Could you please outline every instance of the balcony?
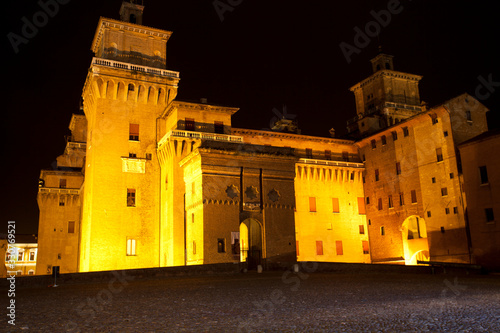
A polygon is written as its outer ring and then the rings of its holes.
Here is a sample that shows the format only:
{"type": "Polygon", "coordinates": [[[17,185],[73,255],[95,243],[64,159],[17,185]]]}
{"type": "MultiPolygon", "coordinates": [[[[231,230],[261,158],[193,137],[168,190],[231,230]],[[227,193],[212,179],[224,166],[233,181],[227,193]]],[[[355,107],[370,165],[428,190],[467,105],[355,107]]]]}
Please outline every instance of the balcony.
{"type": "Polygon", "coordinates": [[[80,191],[79,189],[73,189],[59,188],[39,187],[39,193],[49,194],[52,193],[65,194],[69,194],[78,195],[80,191]]]}
{"type": "Polygon", "coordinates": [[[179,79],[179,72],[172,71],[156,68],[127,63],[111,60],[93,57],[91,65],[96,65],[109,67],[123,69],[132,71],[136,71],[162,76],[175,78],[179,79]]]}
{"type": "Polygon", "coordinates": [[[346,162],[342,161],[320,160],[314,159],[300,158],[298,162],[299,163],[307,164],[322,165],[330,166],[343,167],[357,168],[364,169],[364,163],[346,162]]]}
{"type": "Polygon", "coordinates": [[[221,134],[205,132],[199,132],[179,130],[172,130],[163,137],[158,143],[158,148],[165,144],[167,140],[168,140],[172,137],[196,139],[215,141],[224,142],[239,143],[243,143],[243,137],[239,136],[221,134]]]}

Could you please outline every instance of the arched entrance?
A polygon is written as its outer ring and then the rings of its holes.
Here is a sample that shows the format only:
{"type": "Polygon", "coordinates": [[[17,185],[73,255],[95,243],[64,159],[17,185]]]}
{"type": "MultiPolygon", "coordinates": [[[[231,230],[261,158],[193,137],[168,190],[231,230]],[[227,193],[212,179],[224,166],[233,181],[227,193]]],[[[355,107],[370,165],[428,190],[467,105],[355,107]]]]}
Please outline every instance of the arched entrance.
{"type": "Polygon", "coordinates": [[[411,216],[406,218],[402,225],[402,235],[405,264],[408,265],[417,265],[417,261],[429,261],[429,250],[425,220],[415,215],[411,216]]]}
{"type": "Polygon", "coordinates": [[[262,251],[262,229],[260,224],[257,220],[249,218],[240,223],[240,262],[248,262],[248,269],[256,269],[257,265],[261,265],[262,251]]]}

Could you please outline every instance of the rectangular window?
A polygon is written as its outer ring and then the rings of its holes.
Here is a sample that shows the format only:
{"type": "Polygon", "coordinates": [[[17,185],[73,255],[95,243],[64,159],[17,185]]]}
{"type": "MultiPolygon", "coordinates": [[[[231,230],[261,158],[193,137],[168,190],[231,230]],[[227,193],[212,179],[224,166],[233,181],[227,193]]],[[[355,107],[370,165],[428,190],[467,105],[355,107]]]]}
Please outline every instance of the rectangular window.
{"type": "Polygon", "coordinates": [[[441,148],[436,148],[437,163],[438,162],[439,162],[443,161],[443,157],[442,150],[441,148]]]}
{"type": "Polygon", "coordinates": [[[135,256],[136,254],[136,240],[134,239],[127,239],[126,248],[126,255],[129,256],[135,256]]]}
{"type": "Polygon", "coordinates": [[[447,196],[448,194],[447,188],[445,187],[443,188],[441,188],[441,195],[443,196],[447,196]]]}
{"type": "Polygon", "coordinates": [[[438,123],[438,121],[437,114],[433,113],[434,114],[430,114],[432,120],[432,124],[434,125],[438,123]]]}
{"type": "Polygon", "coordinates": [[[454,214],[458,214],[458,207],[453,207],[453,212],[454,214]]]}
{"type": "Polygon", "coordinates": [[[445,209],[445,214],[450,214],[450,210],[447,206],[445,209]]]}
{"type": "Polygon", "coordinates": [[[409,135],[409,131],[408,127],[404,127],[402,128],[404,137],[408,137],[409,135]]]}
{"type": "Polygon", "coordinates": [[[349,153],[347,151],[343,151],[342,153],[342,157],[343,161],[344,161],[348,162],[349,160],[349,153]]]}
{"type": "Polygon", "coordinates": [[[481,184],[488,184],[489,182],[487,170],[487,167],[485,166],[481,166],[479,167],[480,175],[480,180],[481,184]]]}
{"type": "Polygon", "coordinates": [[[316,198],[314,197],[309,197],[309,211],[312,212],[316,212],[316,198]]]}
{"type": "Polygon", "coordinates": [[[365,234],[364,227],[364,225],[359,225],[359,234],[365,234]]]}
{"type": "Polygon", "coordinates": [[[327,160],[331,160],[331,150],[325,150],[325,159],[327,160]]]}
{"type": "Polygon", "coordinates": [[[448,131],[444,131],[443,133],[444,137],[448,137],[448,131]]]}
{"type": "Polygon", "coordinates": [[[440,228],[441,233],[445,233],[445,229],[442,225],[440,228]]]}
{"type": "Polygon", "coordinates": [[[135,158],[138,156],[134,153],[129,153],[129,158],[135,158]]]}
{"type": "Polygon", "coordinates": [[[396,174],[399,175],[401,174],[401,166],[400,162],[397,162],[396,165],[396,174]]]}
{"type": "Polygon", "coordinates": [[[316,241],[316,255],[323,255],[323,242],[321,241],[316,241]]]}
{"type": "Polygon", "coordinates": [[[195,131],[195,123],[194,119],[190,118],[185,118],[185,130],[188,131],[195,131]]]}
{"type": "Polygon", "coordinates": [[[59,179],[59,188],[66,188],[66,179],[59,179]]]}
{"type": "Polygon", "coordinates": [[[411,190],[411,202],[413,203],[417,203],[417,197],[416,192],[415,190],[411,190]]]}
{"type": "Polygon", "coordinates": [[[224,126],[223,122],[217,121],[215,121],[214,124],[214,132],[218,134],[224,134],[224,126]]]}
{"type": "Polygon", "coordinates": [[[385,234],[385,228],[386,227],[382,226],[380,228],[380,233],[383,237],[385,234]]]}
{"type": "Polygon", "coordinates": [[[375,181],[379,181],[379,169],[376,169],[375,172],[375,181]]]}
{"type": "Polygon", "coordinates": [[[398,135],[396,131],[393,131],[391,132],[393,141],[397,141],[398,137],[398,135]]]}
{"type": "Polygon", "coordinates": [[[361,215],[365,215],[366,213],[365,205],[365,201],[363,197],[358,197],[358,214],[361,215]]]}
{"type": "Polygon", "coordinates": [[[151,153],[147,153],[146,156],[146,160],[151,160],[152,158],[152,154],[151,153]]]}
{"type": "Polygon", "coordinates": [[[386,137],[384,134],[381,138],[381,141],[382,145],[386,145],[387,142],[386,137]]]}
{"type": "Polygon", "coordinates": [[[196,253],[196,241],[193,241],[193,246],[192,244],[193,248],[193,255],[197,254],[196,253]]]}
{"type": "Polygon", "coordinates": [[[136,203],[136,190],[134,189],[127,189],[127,206],[130,207],[135,207],[136,203]]]}
{"type": "Polygon", "coordinates": [[[68,224],[68,233],[74,233],[75,231],[75,221],[69,221],[68,224]]]}
{"type": "Polygon", "coordinates": [[[311,148],[306,148],[306,158],[312,159],[313,157],[313,153],[311,148]]]}
{"type": "Polygon", "coordinates": [[[33,251],[32,250],[29,254],[29,261],[35,261],[35,259],[36,253],[33,251]]]}
{"type": "Polygon", "coordinates": [[[18,254],[18,261],[23,261],[23,257],[24,253],[23,251],[19,251],[18,254]]]}
{"type": "Polygon", "coordinates": [[[452,179],[454,178],[454,173],[450,173],[449,175],[451,180],[452,179]]]}
{"type": "Polygon", "coordinates": [[[371,140],[371,145],[372,149],[375,149],[376,147],[376,140],[371,140]]]}
{"type": "Polygon", "coordinates": [[[338,213],[340,212],[339,207],[339,198],[332,198],[332,212],[334,213],[338,213]]]}
{"type": "Polygon", "coordinates": [[[399,195],[399,198],[400,206],[403,206],[405,204],[404,201],[404,193],[401,192],[399,195]]]}
{"type": "Polygon", "coordinates": [[[471,112],[472,111],[466,111],[466,120],[470,122],[472,121],[471,112]]]}
{"type": "Polygon", "coordinates": [[[436,178],[434,177],[432,177],[431,181],[432,183],[436,183],[436,178]]]}
{"type": "Polygon", "coordinates": [[[392,208],[394,207],[393,204],[393,200],[392,195],[389,195],[388,198],[388,208],[392,208]]]}
{"type": "Polygon", "coordinates": [[[486,208],[485,211],[486,218],[486,222],[494,222],[494,213],[493,208],[486,208]]]}
{"type": "Polygon", "coordinates": [[[427,211],[427,217],[431,217],[431,211],[427,211]]]}
{"type": "Polygon", "coordinates": [[[378,201],[378,210],[382,210],[383,208],[382,198],[379,198],[378,201]]]}
{"type": "Polygon", "coordinates": [[[139,141],[139,124],[130,124],[129,127],[129,140],[134,141],[139,141]]]}
{"type": "Polygon", "coordinates": [[[65,206],[65,204],[64,197],[62,196],[60,196],[59,201],[59,206],[65,206]]]}
{"type": "Polygon", "coordinates": [[[362,241],[363,254],[369,254],[369,242],[367,241],[362,241]]]}
{"type": "Polygon", "coordinates": [[[343,255],[343,246],[342,241],[336,241],[336,254],[339,255],[343,255]]]}
{"type": "Polygon", "coordinates": [[[367,205],[370,204],[370,198],[368,197],[366,197],[366,203],[367,205]]]}
{"type": "Polygon", "coordinates": [[[225,253],[226,251],[225,243],[225,239],[223,238],[218,238],[217,243],[218,253],[225,253]]]}

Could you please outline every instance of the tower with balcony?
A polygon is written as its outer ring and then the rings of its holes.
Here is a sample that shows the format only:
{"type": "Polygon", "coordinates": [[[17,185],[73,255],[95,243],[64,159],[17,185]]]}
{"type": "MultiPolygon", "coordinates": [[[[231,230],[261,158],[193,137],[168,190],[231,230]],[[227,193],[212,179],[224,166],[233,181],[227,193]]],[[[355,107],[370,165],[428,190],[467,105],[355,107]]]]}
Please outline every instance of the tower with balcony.
{"type": "Polygon", "coordinates": [[[423,108],[421,104],[418,85],[423,76],[401,72],[394,70],[393,56],[381,53],[371,60],[373,74],[364,80],[349,88],[355,94],[356,113],[356,117],[348,121],[348,132],[351,137],[364,137],[371,134],[400,122],[421,112],[423,108]]]}

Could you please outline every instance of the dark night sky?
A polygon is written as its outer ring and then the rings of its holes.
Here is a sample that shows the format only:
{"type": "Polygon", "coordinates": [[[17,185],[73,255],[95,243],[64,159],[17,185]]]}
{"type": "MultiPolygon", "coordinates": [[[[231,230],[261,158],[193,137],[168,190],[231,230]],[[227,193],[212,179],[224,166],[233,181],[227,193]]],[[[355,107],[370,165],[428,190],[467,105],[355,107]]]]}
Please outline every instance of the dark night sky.
{"type": "MultiPolygon", "coordinates": [[[[355,115],[353,95],[348,90],[352,85],[371,74],[369,59],[376,55],[379,42],[376,36],[347,63],[338,44],[342,42],[353,44],[355,26],[362,29],[374,19],[369,12],[386,9],[390,1],[335,1],[329,0],[291,1],[231,0],[239,5],[224,13],[224,21],[220,20],[211,0],[198,1],[190,0],[145,0],[144,25],[174,31],[167,45],[167,67],[181,73],[178,100],[196,100],[207,97],[209,103],[238,107],[240,111],[233,117],[233,126],[258,129],[269,127],[269,120],[274,117],[273,108],[281,109],[285,104],[289,113],[296,114],[303,134],[327,136],[330,128],[334,126],[339,134],[345,133],[346,120],[355,115]]],[[[120,0],[73,0],[59,6],[58,12],[39,28],[37,33],[15,53],[7,37],[10,31],[21,36],[24,16],[31,22],[41,8],[35,0],[8,1],[4,5],[3,36],[3,83],[7,105],[3,109],[2,133],[6,137],[2,140],[1,221],[16,220],[17,233],[36,233],[38,221],[36,197],[40,169],[49,168],[57,156],[63,153],[71,114],[78,113],[81,93],[92,55],[90,48],[99,17],[119,18],[120,0]]],[[[465,92],[474,95],[481,76],[500,82],[498,12],[496,2],[401,0],[402,11],[391,16],[390,23],[381,29],[380,40],[384,52],[394,55],[395,69],[425,76],[420,85],[421,98],[432,106],[465,92]]],[[[495,113],[500,107],[500,85],[483,103],[495,113]]]]}

